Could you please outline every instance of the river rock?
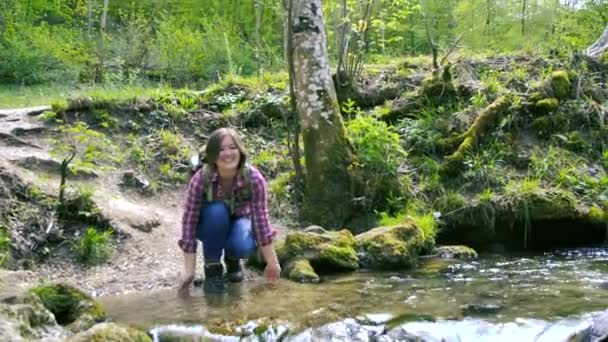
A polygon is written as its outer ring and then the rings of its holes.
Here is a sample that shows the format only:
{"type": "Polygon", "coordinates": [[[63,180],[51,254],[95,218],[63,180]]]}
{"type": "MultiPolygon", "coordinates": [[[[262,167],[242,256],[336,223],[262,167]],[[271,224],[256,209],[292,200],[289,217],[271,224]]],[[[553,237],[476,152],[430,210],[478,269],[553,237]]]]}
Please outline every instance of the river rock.
{"type": "Polygon", "coordinates": [[[466,259],[477,258],[477,252],[473,249],[467,246],[461,245],[452,245],[448,246],[442,246],[437,248],[436,253],[440,258],[453,259],[466,259]]]}
{"type": "Polygon", "coordinates": [[[128,170],[123,172],[122,179],[122,183],[121,185],[135,188],[138,190],[145,191],[149,189],[150,183],[148,179],[143,175],[139,174],[132,170],[128,170]]]}
{"type": "Polygon", "coordinates": [[[285,267],[284,271],[287,275],[288,278],[294,281],[302,283],[318,283],[320,279],[318,275],[314,270],[310,263],[307,259],[298,259],[289,262],[285,267]]]}
{"type": "Polygon", "coordinates": [[[152,342],[152,339],[145,333],[139,330],[129,327],[114,323],[100,323],[86,331],[78,334],[68,339],[71,342],[87,342],[91,341],[118,342],[128,341],[139,342],[152,342]]]}
{"type": "Polygon", "coordinates": [[[426,246],[427,242],[422,231],[413,220],[409,220],[401,224],[388,227],[378,227],[360,234],[356,236],[359,260],[362,267],[377,269],[406,269],[414,266],[418,255],[426,246]]]}
{"type": "Polygon", "coordinates": [[[88,329],[92,324],[90,323],[100,322],[105,319],[106,313],[102,305],[96,301],[89,295],[70,285],[60,283],[56,284],[42,285],[34,288],[30,291],[38,296],[44,305],[56,318],[58,324],[67,326],[68,325],[73,325],[69,328],[74,331],[84,328],[88,329]]]}
{"type": "Polygon", "coordinates": [[[277,249],[277,253],[280,263],[285,266],[298,266],[297,268],[293,268],[288,274],[294,273],[300,275],[307,274],[304,278],[308,281],[315,278],[310,271],[305,263],[298,260],[307,260],[314,273],[323,272],[333,272],[350,271],[358,269],[358,259],[355,249],[355,240],[352,234],[348,230],[319,232],[302,231],[290,232],[282,243],[278,244],[277,249]],[[297,269],[301,270],[296,272],[297,269]]]}
{"type": "Polygon", "coordinates": [[[482,315],[495,314],[499,312],[505,308],[501,305],[495,304],[465,304],[460,307],[462,314],[466,316],[471,315],[482,315]]]}

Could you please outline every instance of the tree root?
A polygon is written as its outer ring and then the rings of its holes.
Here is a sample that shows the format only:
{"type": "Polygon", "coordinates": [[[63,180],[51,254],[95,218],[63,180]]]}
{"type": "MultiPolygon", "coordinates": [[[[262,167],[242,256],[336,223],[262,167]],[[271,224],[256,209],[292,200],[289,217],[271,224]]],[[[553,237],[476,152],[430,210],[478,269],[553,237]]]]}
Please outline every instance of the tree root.
{"type": "Polygon", "coordinates": [[[495,122],[497,117],[498,117],[509,108],[512,102],[511,95],[505,95],[498,98],[481,112],[467,131],[455,137],[446,139],[443,144],[446,146],[452,146],[459,144],[458,150],[446,158],[449,164],[459,163],[464,160],[465,153],[471,149],[478,141],[481,136],[487,131],[492,122],[495,122]]]}

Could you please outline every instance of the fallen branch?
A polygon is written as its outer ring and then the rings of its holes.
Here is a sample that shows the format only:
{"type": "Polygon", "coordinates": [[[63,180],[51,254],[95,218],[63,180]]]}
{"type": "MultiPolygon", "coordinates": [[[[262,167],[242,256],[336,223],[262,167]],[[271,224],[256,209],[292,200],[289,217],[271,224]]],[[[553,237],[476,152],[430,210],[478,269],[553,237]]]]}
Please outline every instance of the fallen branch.
{"type": "Polygon", "coordinates": [[[478,141],[481,136],[487,131],[491,123],[496,121],[497,116],[498,117],[509,108],[512,102],[511,95],[505,95],[498,98],[481,112],[467,131],[455,137],[447,139],[444,143],[448,146],[459,144],[458,149],[451,155],[447,159],[449,163],[461,162],[464,158],[465,153],[471,149],[478,141]]]}

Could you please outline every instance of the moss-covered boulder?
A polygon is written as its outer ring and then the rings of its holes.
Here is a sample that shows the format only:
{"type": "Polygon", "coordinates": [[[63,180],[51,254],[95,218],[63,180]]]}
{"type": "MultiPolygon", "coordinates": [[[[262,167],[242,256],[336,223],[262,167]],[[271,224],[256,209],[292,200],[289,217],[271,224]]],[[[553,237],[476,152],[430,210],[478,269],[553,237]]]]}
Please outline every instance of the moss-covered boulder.
{"type": "Polygon", "coordinates": [[[335,231],[320,231],[315,228],[315,230],[308,230],[289,233],[282,244],[277,247],[277,253],[279,260],[283,265],[295,259],[303,258],[309,261],[313,268],[318,272],[329,272],[350,271],[358,269],[358,258],[355,249],[356,244],[354,237],[351,232],[347,230],[335,231]]]}
{"type": "Polygon", "coordinates": [[[113,323],[100,323],[86,331],[78,334],[67,340],[71,342],[151,342],[152,340],[145,332],[129,327],[113,323]]]}
{"type": "Polygon", "coordinates": [[[571,94],[572,90],[571,85],[571,81],[568,72],[564,70],[559,70],[551,73],[549,77],[543,81],[542,88],[542,92],[548,97],[553,97],[558,99],[562,99],[566,98],[571,94]]]}
{"type": "Polygon", "coordinates": [[[6,293],[0,296],[0,341],[31,340],[36,340],[51,336],[56,336],[62,333],[62,328],[57,323],[53,314],[45,308],[40,298],[32,294],[14,294],[10,295],[6,293]]]}
{"type": "Polygon", "coordinates": [[[320,279],[318,274],[314,270],[310,263],[307,259],[297,259],[288,263],[285,267],[284,271],[289,279],[297,282],[304,283],[318,283],[320,279]]]}
{"type": "Polygon", "coordinates": [[[384,227],[378,227],[356,236],[359,259],[362,267],[374,269],[406,269],[414,266],[420,251],[424,249],[425,243],[424,232],[417,226],[413,220],[409,220],[399,225],[384,227]]]}
{"type": "Polygon", "coordinates": [[[501,206],[501,214],[509,216],[515,219],[524,217],[528,220],[532,221],[574,219],[579,217],[581,212],[574,194],[568,191],[557,189],[545,189],[540,188],[531,192],[526,192],[505,197],[499,205],[501,206]]]}
{"type": "Polygon", "coordinates": [[[442,246],[437,248],[436,252],[437,256],[441,258],[454,259],[464,259],[477,258],[477,253],[474,249],[467,246],[461,245],[452,245],[450,246],[442,246]]]}
{"type": "Polygon", "coordinates": [[[545,98],[547,99],[538,100],[540,101],[536,102],[535,107],[536,112],[541,113],[549,113],[554,111],[558,109],[559,107],[559,100],[556,98],[545,98]]]}
{"type": "Polygon", "coordinates": [[[31,292],[39,297],[46,308],[55,315],[57,322],[61,325],[67,325],[74,324],[80,327],[89,327],[89,322],[100,322],[105,319],[106,313],[102,305],[80,290],[67,284],[51,284],[47,285],[42,285],[31,289],[31,292]],[[80,320],[85,322],[78,322],[80,320]]]}
{"type": "Polygon", "coordinates": [[[435,102],[443,100],[444,102],[449,99],[456,96],[456,90],[451,80],[435,75],[430,77],[423,80],[419,91],[421,96],[427,99],[432,102],[435,102]]]}

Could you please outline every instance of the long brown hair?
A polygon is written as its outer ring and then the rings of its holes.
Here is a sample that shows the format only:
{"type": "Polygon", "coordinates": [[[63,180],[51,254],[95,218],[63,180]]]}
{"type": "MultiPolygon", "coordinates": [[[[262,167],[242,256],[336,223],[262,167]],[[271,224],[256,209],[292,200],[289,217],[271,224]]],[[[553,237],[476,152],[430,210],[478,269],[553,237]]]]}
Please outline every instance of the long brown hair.
{"type": "Polygon", "coordinates": [[[222,141],[226,136],[230,136],[233,140],[240,152],[240,159],[238,167],[240,169],[244,165],[246,161],[247,155],[244,145],[237,131],[232,128],[220,128],[212,132],[206,145],[205,152],[205,161],[208,166],[215,168],[216,166],[216,162],[219,156],[222,141]]]}

